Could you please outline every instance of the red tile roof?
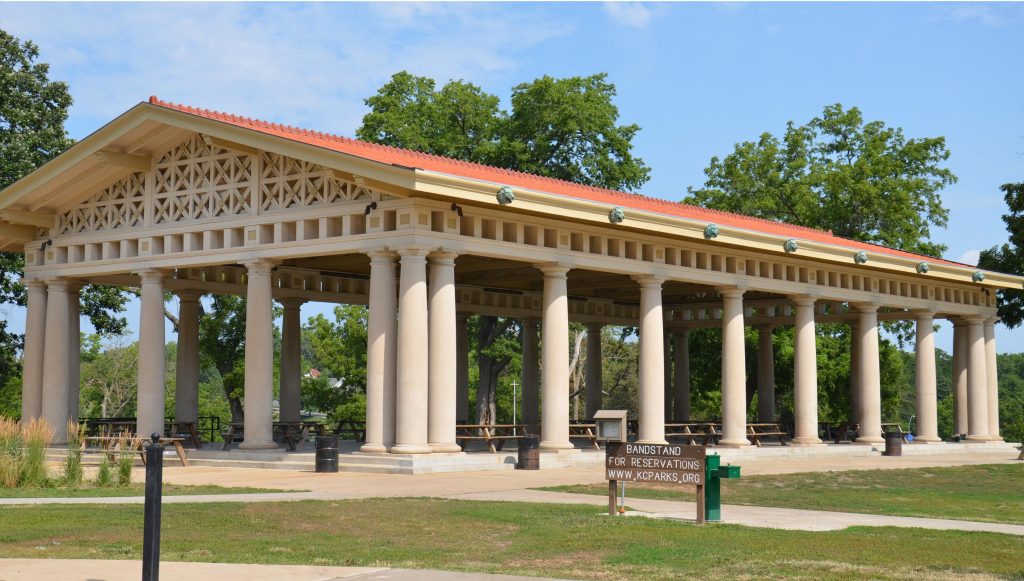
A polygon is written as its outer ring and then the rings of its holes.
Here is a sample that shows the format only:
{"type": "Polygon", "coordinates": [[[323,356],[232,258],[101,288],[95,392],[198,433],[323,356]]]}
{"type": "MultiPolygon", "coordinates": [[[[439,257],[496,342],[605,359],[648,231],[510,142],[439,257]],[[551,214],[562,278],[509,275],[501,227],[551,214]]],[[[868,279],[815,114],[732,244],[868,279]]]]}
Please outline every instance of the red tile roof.
{"type": "Polygon", "coordinates": [[[527,189],[621,207],[625,209],[656,213],[772,235],[787,237],[905,258],[960,267],[974,268],[969,265],[835,236],[830,232],[649,197],[638,194],[599,188],[551,178],[404,149],[361,141],[331,134],[163,101],[152,95],[148,103],[164,108],[232,125],[385,164],[418,169],[527,189]]]}

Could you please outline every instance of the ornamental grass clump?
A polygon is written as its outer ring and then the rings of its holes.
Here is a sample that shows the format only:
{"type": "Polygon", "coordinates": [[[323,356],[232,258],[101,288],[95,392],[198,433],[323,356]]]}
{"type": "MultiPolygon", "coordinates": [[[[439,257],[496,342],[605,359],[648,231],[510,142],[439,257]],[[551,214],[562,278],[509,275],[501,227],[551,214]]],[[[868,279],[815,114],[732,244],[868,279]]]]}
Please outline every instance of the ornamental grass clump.
{"type": "Polygon", "coordinates": [[[82,443],[85,437],[85,427],[70,419],[67,424],[67,455],[63,467],[63,481],[66,487],[76,487],[82,484],[83,477],[82,454],[82,443]]]}
{"type": "Polygon", "coordinates": [[[134,462],[134,457],[140,443],[140,439],[134,436],[125,430],[118,436],[117,479],[117,486],[122,487],[130,486],[132,470],[134,462]]]}
{"type": "Polygon", "coordinates": [[[28,487],[37,487],[46,486],[48,479],[46,461],[46,451],[52,442],[54,434],[53,428],[44,420],[37,418],[22,424],[23,455],[21,461],[21,472],[18,485],[28,487]]]}
{"type": "Polygon", "coordinates": [[[109,455],[103,452],[101,455],[94,482],[97,487],[103,488],[110,487],[113,482],[113,478],[109,455]]]}
{"type": "Polygon", "coordinates": [[[20,480],[22,447],[21,428],[17,422],[8,418],[0,417],[0,488],[13,488],[17,486],[20,480]]]}

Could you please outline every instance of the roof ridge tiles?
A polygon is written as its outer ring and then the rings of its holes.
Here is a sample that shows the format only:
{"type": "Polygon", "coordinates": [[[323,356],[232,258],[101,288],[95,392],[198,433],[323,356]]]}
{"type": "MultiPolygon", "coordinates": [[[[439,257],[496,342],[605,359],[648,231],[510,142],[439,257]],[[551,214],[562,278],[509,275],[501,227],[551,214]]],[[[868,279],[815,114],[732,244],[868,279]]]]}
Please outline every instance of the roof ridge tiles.
{"type": "MultiPolygon", "coordinates": [[[[521,180],[519,184],[507,184],[524,189],[540,189],[547,183],[558,189],[547,193],[574,197],[569,189],[596,195],[606,199],[582,198],[599,203],[633,202],[647,207],[630,205],[625,209],[653,212],[675,210],[677,215],[691,219],[721,219],[726,221],[718,226],[753,230],[776,235],[792,235],[798,237],[802,234],[815,241],[853,248],[863,245],[878,249],[886,254],[905,258],[930,259],[957,266],[968,267],[973,266],[940,258],[887,247],[879,244],[834,236],[832,231],[799,225],[647,196],[639,193],[614,190],[455,158],[383,144],[372,143],[328,132],[301,128],[240,115],[226,113],[162,100],[153,94],[148,100],[149,104],[258,130],[277,132],[321,143],[310,144],[324,146],[323,142],[340,144],[370,151],[396,155],[406,159],[373,160],[400,166],[413,160],[418,160],[491,173],[490,176],[458,176],[470,179],[497,181],[494,176],[503,176],[521,180]],[[772,228],[768,231],[760,230],[757,226],[762,224],[772,228]],[[532,182],[537,185],[525,185],[521,182],[532,182]],[[679,210],[686,211],[689,215],[680,214],[679,210]]],[[[339,152],[359,157],[359,152],[338,149],[339,152]]],[[[416,168],[446,174],[444,169],[416,168]]]]}

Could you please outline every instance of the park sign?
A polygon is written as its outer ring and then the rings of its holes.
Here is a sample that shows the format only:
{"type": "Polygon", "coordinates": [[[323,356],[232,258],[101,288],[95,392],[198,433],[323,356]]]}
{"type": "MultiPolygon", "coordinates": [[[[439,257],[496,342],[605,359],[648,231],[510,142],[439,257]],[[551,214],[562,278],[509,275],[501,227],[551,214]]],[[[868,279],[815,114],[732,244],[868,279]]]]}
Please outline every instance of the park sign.
{"type": "Polygon", "coordinates": [[[693,445],[669,445],[621,442],[608,442],[606,450],[606,479],[610,481],[624,481],[687,485],[704,485],[706,476],[706,447],[693,445]]]}

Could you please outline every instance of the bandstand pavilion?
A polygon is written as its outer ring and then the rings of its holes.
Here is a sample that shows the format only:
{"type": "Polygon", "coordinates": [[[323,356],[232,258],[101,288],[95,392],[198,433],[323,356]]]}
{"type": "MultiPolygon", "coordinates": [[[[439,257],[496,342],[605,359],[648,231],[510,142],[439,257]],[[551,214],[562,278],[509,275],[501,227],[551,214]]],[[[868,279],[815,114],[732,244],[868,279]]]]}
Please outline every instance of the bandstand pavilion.
{"type": "MultiPolygon", "coordinates": [[[[722,447],[747,446],[745,326],[758,329],[758,419],[772,421],[775,415],[771,341],[773,328],[795,326],[794,439],[796,445],[819,445],[815,323],[847,323],[853,330],[854,416],[861,426],[859,443],[882,441],[878,337],[880,321],[916,321],[917,442],[937,442],[934,322],[945,318],[954,324],[955,428],[971,441],[999,440],[994,326],[996,289],[1022,287],[1023,278],[833,236],[825,232],[498,169],[160,101],[155,97],[129,110],[0,194],[0,250],[24,252],[28,304],[24,353],[23,418],[43,417],[56,427],[77,416],[79,288],[85,283],[141,287],[138,377],[138,433],[164,430],[164,292],[174,292],[180,300],[175,418],[181,422],[197,416],[199,297],[207,292],[247,296],[243,450],[273,449],[273,300],[284,306],[280,376],[280,420],[299,420],[299,305],[311,301],[368,304],[366,452],[411,455],[456,452],[456,421],[468,417],[466,316],[476,313],[519,318],[523,328],[523,422],[540,428],[542,450],[569,450],[569,322],[580,321],[594,334],[607,324],[639,326],[639,441],[664,442],[666,418],[689,419],[688,331],[700,327],[722,328],[722,447]]],[[[588,415],[600,406],[600,341],[590,341],[587,399],[588,415]]]]}

